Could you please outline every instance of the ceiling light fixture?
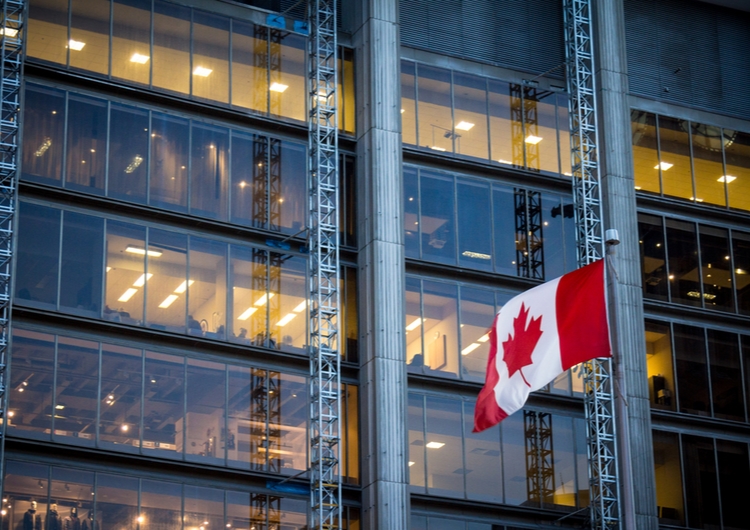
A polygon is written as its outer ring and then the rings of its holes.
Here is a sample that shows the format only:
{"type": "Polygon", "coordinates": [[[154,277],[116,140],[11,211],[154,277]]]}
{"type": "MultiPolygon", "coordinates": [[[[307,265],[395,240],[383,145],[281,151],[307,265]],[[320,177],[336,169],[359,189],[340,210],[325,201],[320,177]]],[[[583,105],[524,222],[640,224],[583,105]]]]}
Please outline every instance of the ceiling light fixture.
{"type": "Polygon", "coordinates": [[[738,177],[734,176],[728,175],[724,175],[717,180],[719,182],[723,182],[730,183],[734,181],[738,177]]]}
{"type": "Polygon", "coordinates": [[[461,355],[467,355],[472,352],[476,349],[480,347],[480,344],[475,342],[471,344],[465,348],[461,351],[461,355]]]}
{"type": "Polygon", "coordinates": [[[472,258],[483,259],[487,260],[491,259],[491,255],[470,251],[465,251],[461,253],[463,254],[461,255],[472,258]]]}
{"type": "Polygon", "coordinates": [[[426,445],[427,448],[434,449],[442,448],[445,444],[445,443],[440,442],[436,442],[432,441],[434,442],[428,442],[426,445]]]}
{"type": "Polygon", "coordinates": [[[295,313],[289,313],[281,319],[276,325],[280,327],[282,327],[289,323],[289,322],[297,316],[295,313]]]}
{"type": "Polygon", "coordinates": [[[212,73],[212,69],[207,68],[200,66],[196,66],[192,74],[203,77],[207,77],[212,73]]]}
{"type": "Polygon", "coordinates": [[[139,64],[145,64],[151,58],[147,55],[143,55],[138,53],[134,53],[130,58],[130,62],[138,63],[139,64]]]}
{"type": "Polygon", "coordinates": [[[79,51],[83,49],[86,43],[72,39],[70,39],[69,42],[69,48],[76,51],[79,51]]]}
{"type": "Polygon", "coordinates": [[[283,84],[281,83],[275,82],[271,84],[269,88],[270,90],[275,92],[282,93],[288,88],[288,85],[283,84]]]}
{"type": "Polygon", "coordinates": [[[544,138],[530,134],[525,138],[525,142],[532,145],[536,145],[537,144],[543,140],[543,139],[544,138]]]}
{"type": "Polygon", "coordinates": [[[446,150],[447,149],[437,146],[433,146],[429,147],[433,150],[435,150],[441,152],[445,152],[446,150]]]}
{"type": "Polygon", "coordinates": [[[181,294],[185,292],[188,286],[190,286],[194,284],[194,280],[188,280],[190,281],[185,280],[174,290],[174,294],[175,293],[181,294]]]}
{"type": "Polygon", "coordinates": [[[133,288],[128,288],[118,300],[120,302],[126,302],[139,291],[137,289],[133,288]]]}
{"type": "Polygon", "coordinates": [[[467,131],[471,130],[474,126],[475,124],[470,122],[464,121],[460,121],[455,127],[456,130],[467,131]]]}
{"type": "Polygon", "coordinates": [[[146,284],[144,283],[149,280],[153,275],[152,273],[148,273],[146,274],[142,274],[133,284],[134,287],[142,287],[146,284]]]}
{"type": "Polygon", "coordinates": [[[9,28],[5,27],[7,28],[0,28],[0,35],[4,35],[12,38],[17,36],[18,32],[18,30],[13,28],[9,28]]]}
{"type": "Polygon", "coordinates": [[[489,333],[486,333],[486,334],[480,337],[477,341],[483,343],[487,342],[489,339],[489,333]]]}
{"type": "Polygon", "coordinates": [[[141,255],[146,255],[147,252],[149,257],[160,257],[163,253],[160,251],[150,250],[146,251],[144,248],[132,246],[133,245],[128,245],[125,250],[130,253],[141,255]]]}
{"type": "Polygon", "coordinates": [[[660,169],[663,171],[665,171],[673,167],[673,164],[666,162],[662,162],[653,167],[655,168],[653,169],[660,169]]]}
{"type": "Polygon", "coordinates": [[[411,331],[415,329],[420,326],[420,325],[424,320],[425,319],[418,318],[413,321],[413,322],[406,326],[406,331],[411,331]]]}
{"type": "Polygon", "coordinates": [[[172,294],[171,294],[157,307],[162,308],[167,308],[178,299],[178,295],[172,294]]]}
{"type": "Polygon", "coordinates": [[[242,321],[246,320],[259,309],[255,308],[257,307],[250,307],[240,315],[237,319],[242,321]]]}
{"type": "Polygon", "coordinates": [[[305,300],[296,306],[293,310],[295,313],[299,313],[305,310],[305,309],[307,305],[307,301],[305,300]]]}
{"type": "Polygon", "coordinates": [[[272,299],[275,295],[275,293],[269,293],[261,296],[254,304],[256,306],[261,306],[266,304],[268,300],[272,299]]]}

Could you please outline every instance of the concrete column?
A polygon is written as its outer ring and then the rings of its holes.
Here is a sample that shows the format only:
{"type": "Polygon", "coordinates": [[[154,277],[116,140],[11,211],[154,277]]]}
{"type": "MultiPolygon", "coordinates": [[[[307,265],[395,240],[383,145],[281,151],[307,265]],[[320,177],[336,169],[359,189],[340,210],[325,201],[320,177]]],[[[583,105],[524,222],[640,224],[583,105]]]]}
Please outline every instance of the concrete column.
{"type": "Polygon", "coordinates": [[[628,99],[628,85],[623,0],[598,0],[593,2],[596,58],[596,78],[598,85],[598,110],[600,173],[602,184],[604,227],[618,229],[621,244],[613,248],[619,280],[610,286],[610,311],[614,318],[613,346],[622,394],[615,389],[622,421],[618,421],[618,428],[627,438],[620,445],[621,505],[623,509],[623,528],[658,529],[648,381],[647,377],[641,273],[632,154],[632,140],[628,99]]]}
{"type": "Polygon", "coordinates": [[[398,0],[363,0],[355,6],[353,41],[356,50],[357,92],[357,169],[359,266],[360,353],[362,475],[363,487],[363,529],[368,530],[402,530],[409,527],[408,512],[408,451],[406,427],[406,407],[407,381],[405,363],[405,346],[403,212],[401,152],[398,0]]]}

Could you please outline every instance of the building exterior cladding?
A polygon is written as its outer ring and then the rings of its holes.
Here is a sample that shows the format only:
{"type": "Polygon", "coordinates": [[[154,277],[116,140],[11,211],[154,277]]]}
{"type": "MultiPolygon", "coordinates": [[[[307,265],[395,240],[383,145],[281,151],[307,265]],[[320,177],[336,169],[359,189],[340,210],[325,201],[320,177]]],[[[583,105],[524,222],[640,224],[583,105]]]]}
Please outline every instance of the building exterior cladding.
{"type": "MultiPolygon", "coordinates": [[[[152,0],[28,0],[13,313],[2,520],[11,530],[145,530],[301,530],[307,524],[308,405],[306,227],[307,213],[306,38],[293,23],[305,10],[291,1],[152,0]]],[[[486,530],[584,526],[589,497],[581,378],[577,372],[563,374],[499,427],[472,434],[473,405],[482,381],[489,348],[486,332],[494,314],[514,294],[576,268],[562,10],[559,0],[363,0],[340,3],[339,66],[342,424],[343,529],[486,530]]],[[[593,13],[604,226],[621,233],[614,255],[619,279],[610,292],[614,349],[621,359],[628,445],[621,447],[624,503],[633,506],[632,528],[750,528],[741,505],[750,479],[750,286],[750,15],[740,2],[601,0],[593,13]]]]}

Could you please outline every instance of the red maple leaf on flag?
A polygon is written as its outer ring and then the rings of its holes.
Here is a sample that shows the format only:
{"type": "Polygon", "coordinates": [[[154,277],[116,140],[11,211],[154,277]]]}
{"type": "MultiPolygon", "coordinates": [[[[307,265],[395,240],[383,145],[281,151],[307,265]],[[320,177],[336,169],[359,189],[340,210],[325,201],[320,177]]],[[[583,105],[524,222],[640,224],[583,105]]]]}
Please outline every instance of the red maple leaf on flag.
{"type": "Polygon", "coordinates": [[[540,329],[542,316],[531,319],[527,327],[528,310],[523,302],[518,315],[513,319],[513,329],[514,335],[509,334],[507,340],[503,341],[503,360],[506,364],[508,369],[509,377],[512,377],[515,372],[519,371],[523,380],[529,387],[531,386],[525,378],[521,368],[533,364],[531,356],[543,332],[540,329]]]}

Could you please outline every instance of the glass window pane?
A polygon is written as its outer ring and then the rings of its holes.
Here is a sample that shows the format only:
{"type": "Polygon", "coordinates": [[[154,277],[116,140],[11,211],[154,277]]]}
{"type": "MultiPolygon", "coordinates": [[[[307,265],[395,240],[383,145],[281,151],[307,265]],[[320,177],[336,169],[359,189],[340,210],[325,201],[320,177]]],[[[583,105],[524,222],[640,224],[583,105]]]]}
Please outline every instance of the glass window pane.
{"type": "Polygon", "coordinates": [[[725,182],[722,157],[723,133],[720,127],[691,122],[693,157],[693,166],[695,177],[696,196],[698,201],[724,206],[726,205],[725,182]]]}
{"type": "MultiPolygon", "coordinates": [[[[149,326],[155,329],[166,330],[178,333],[185,333],[187,294],[189,287],[189,281],[187,277],[187,237],[183,235],[155,229],[149,229],[149,244],[147,256],[147,273],[144,283],[147,294],[146,305],[146,320],[149,326]]],[[[202,335],[200,323],[191,315],[187,315],[189,334],[202,335]]]]}
{"type": "Polygon", "coordinates": [[[409,453],[408,458],[410,491],[420,492],[425,493],[425,462],[426,462],[424,434],[424,396],[417,394],[410,393],[408,397],[408,429],[409,453]]]}
{"type": "Polygon", "coordinates": [[[211,15],[205,12],[195,11],[193,23],[193,55],[192,90],[193,96],[223,103],[229,103],[229,21],[227,17],[211,15]]]}
{"type": "Polygon", "coordinates": [[[710,365],[712,398],[714,417],[728,419],[739,421],[745,421],[745,411],[742,386],[738,339],[736,334],[707,329],[708,349],[710,365]]]}
{"type": "Polygon", "coordinates": [[[268,410],[269,418],[267,451],[269,464],[269,471],[289,475],[296,475],[301,471],[307,469],[307,448],[308,444],[307,427],[308,405],[306,397],[308,391],[306,378],[299,376],[274,372],[268,372],[268,410]]]}
{"type": "Polygon", "coordinates": [[[652,113],[636,110],[631,110],[631,121],[633,152],[633,161],[636,190],[660,193],[658,145],[656,131],[656,116],[652,113]]]}
{"type": "MultiPolygon", "coordinates": [[[[574,418],[575,441],[577,468],[578,507],[586,507],[590,505],[590,496],[588,475],[589,469],[587,434],[587,428],[586,421],[582,418],[574,418]]],[[[582,396],[582,388],[580,393],[582,396]]]]}
{"type": "Polygon", "coordinates": [[[638,218],[639,222],[639,239],[643,280],[644,297],[659,300],[668,300],[668,285],[676,285],[673,274],[667,279],[663,224],[662,218],[640,214],[638,218]]]}
{"type": "Polygon", "coordinates": [[[182,488],[180,484],[142,479],[141,506],[139,515],[140,529],[145,528],[159,530],[180,530],[182,526],[181,514],[182,488]]]}
{"type": "Polygon", "coordinates": [[[684,516],[683,495],[678,435],[673,433],[653,431],[653,446],[655,467],[656,497],[659,515],[659,523],[663,525],[683,526],[685,520],[684,516]]]}
{"type": "Polygon", "coordinates": [[[734,284],[737,300],[739,312],[743,314],[750,314],[750,234],[733,231],[732,236],[732,241],[734,257],[733,263],[735,268],[734,273],[734,284]]]}
{"type": "Polygon", "coordinates": [[[26,53],[28,57],[63,65],[67,64],[68,38],[68,0],[46,0],[35,2],[28,9],[27,44],[26,53]]]}
{"type": "Polygon", "coordinates": [[[418,173],[417,169],[408,166],[403,168],[404,194],[404,207],[405,249],[406,257],[419,258],[419,204],[418,173]]]}
{"type": "Polygon", "coordinates": [[[60,186],[64,132],[64,120],[65,98],[64,92],[58,90],[26,84],[22,144],[23,150],[22,179],[60,186]]]}
{"type": "Polygon", "coordinates": [[[100,519],[101,528],[116,528],[124,530],[135,530],[138,526],[138,479],[117,475],[109,475],[97,472],[96,497],[97,515],[100,519]]]}
{"type": "Polygon", "coordinates": [[[95,442],[99,367],[99,344],[96,342],[60,337],[58,341],[54,428],[54,438],[59,441],[81,445],[93,446],[95,442]]]}
{"type": "Polygon", "coordinates": [[[570,120],[568,106],[568,95],[557,93],[557,111],[558,119],[557,124],[558,130],[560,157],[560,171],[563,175],[572,176],[571,151],[571,144],[569,128],[570,128],[570,120]]]}
{"type": "Polygon", "coordinates": [[[5,464],[4,495],[13,500],[11,515],[14,520],[24,520],[24,530],[42,530],[47,509],[49,477],[49,466],[9,460],[5,464]]]}
{"type": "Polygon", "coordinates": [[[71,0],[71,22],[69,48],[70,66],[106,75],[109,73],[109,48],[110,0],[71,0]]]}
{"type": "Polygon", "coordinates": [[[359,362],[359,345],[358,340],[359,336],[358,317],[358,300],[357,269],[352,267],[343,269],[345,276],[342,287],[343,291],[341,313],[345,342],[343,352],[347,361],[357,363],[359,362]]]}
{"type": "Polygon", "coordinates": [[[724,530],[739,530],[747,525],[747,517],[745,508],[746,496],[744,488],[750,481],[750,466],[748,458],[748,443],[733,442],[724,440],[716,440],[719,477],[719,483],[721,490],[721,502],[723,525],[724,530]]]}
{"type": "Polygon", "coordinates": [[[279,35],[279,31],[271,29],[275,33],[270,40],[270,56],[278,60],[278,65],[272,66],[270,74],[270,115],[290,118],[299,121],[306,121],[305,111],[307,98],[307,73],[306,68],[307,40],[302,36],[290,33],[279,35]]]}
{"type": "MultiPolygon", "coordinates": [[[[268,221],[268,160],[268,138],[260,135],[243,136],[233,133],[232,138],[232,149],[231,160],[232,164],[231,211],[231,222],[239,224],[259,228],[266,228],[268,221]]],[[[278,210],[279,205],[274,205],[274,209],[278,210]]]]}
{"type": "Polygon", "coordinates": [[[458,178],[457,183],[457,205],[459,260],[459,266],[488,271],[492,271],[492,236],[490,222],[491,217],[490,204],[490,184],[458,178]]]}
{"type": "Polygon", "coordinates": [[[494,237],[495,271],[502,274],[518,275],[518,266],[516,262],[516,252],[517,246],[515,226],[516,225],[514,195],[514,190],[505,186],[493,184],[493,207],[494,237]]]}
{"type": "MultiPolygon", "coordinates": [[[[89,510],[93,510],[94,473],[78,470],[52,467],[52,480],[50,484],[50,492],[52,507],[56,501],[59,520],[59,528],[67,530],[80,530],[83,522],[87,517],[89,510]]],[[[47,520],[48,528],[55,528],[49,525],[52,513],[50,512],[47,520]]]]}
{"type": "Polygon", "coordinates": [[[660,170],[662,176],[663,194],[700,202],[702,197],[694,198],[693,193],[691,173],[690,147],[687,121],[667,117],[659,116],[659,133],[661,157],[657,166],[660,170]]]}
{"type": "Polygon", "coordinates": [[[192,359],[188,359],[187,374],[187,410],[186,459],[193,461],[208,463],[216,465],[224,465],[225,458],[226,442],[225,412],[226,408],[225,382],[226,364],[192,359]]]}
{"type": "Polygon", "coordinates": [[[248,529],[260,521],[251,521],[251,507],[250,494],[245,492],[226,491],[226,528],[244,529],[248,529]]]}
{"type": "Polygon", "coordinates": [[[16,300],[22,300],[24,304],[56,309],[57,295],[61,214],[60,210],[36,205],[20,201],[19,206],[19,217],[17,251],[18,255],[16,269],[16,300]]]}
{"type": "Polygon", "coordinates": [[[75,95],[71,95],[68,102],[67,157],[66,187],[89,193],[103,194],[104,190],[107,135],[107,101],[75,95]]]}
{"type": "Polygon", "coordinates": [[[720,513],[718,493],[718,485],[713,443],[712,439],[695,436],[682,435],[682,443],[684,474],[684,480],[688,525],[692,528],[720,528],[720,513]]]}
{"type": "Polygon", "coordinates": [[[421,187],[420,205],[421,209],[421,224],[422,254],[424,259],[431,261],[448,264],[456,264],[454,216],[455,209],[454,186],[453,178],[432,173],[422,170],[420,183],[421,187]]]}
{"type": "Polygon", "coordinates": [[[410,518],[410,527],[409,525],[410,530],[428,530],[427,523],[427,518],[423,516],[418,516],[413,514],[413,511],[410,518]]]}
{"type": "MultiPolygon", "coordinates": [[[[190,265],[189,278],[187,286],[189,295],[188,312],[200,324],[200,333],[189,326],[188,333],[196,335],[202,335],[208,338],[224,340],[226,336],[226,327],[225,314],[227,302],[227,248],[226,244],[199,238],[190,237],[190,265]]],[[[189,317],[189,324],[192,322],[189,317]]]]}
{"type": "Polygon", "coordinates": [[[675,360],[677,376],[679,405],[679,411],[709,416],[710,410],[708,388],[708,377],[706,363],[706,355],[703,328],[674,324],[674,338],[675,360]]]}
{"type": "MultiPolygon", "coordinates": [[[[489,110],[491,153],[490,158],[494,161],[507,166],[512,166],[514,162],[513,154],[514,150],[512,141],[514,128],[511,113],[510,84],[489,78],[489,110]]],[[[523,163],[521,159],[520,166],[523,163]]]]}
{"type": "MultiPolygon", "coordinates": [[[[226,442],[228,466],[245,469],[249,469],[251,460],[259,455],[257,449],[265,433],[265,418],[264,407],[266,396],[263,390],[265,379],[265,371],[229,365],[228,396],[228,423],[226,433],[226,442]],[[261,377],[255,377],[255,372],[261,372],[261,377]],[[263,427],[263,433],[258,431],[263,427]]],[[[259,463],[253,459],[253,469],[263,470],[264,459],[259,463]]]]}
{"type": "Polygon", "coordinates": [[[431,370],[458,375],[458,352],[457,289],[457,285],[428,281],[423,281],[424,291],[424,331],[425,367],[427,371],[431,370]]]}
{"type": "Polygon", "coordinates": [[[417,145],[416,130],[416,112],[415,67],[414,62],[401,61],[401,112],[402,140],[404,144],[417,145]]]}
{"type": "Polygon", "coordinates": [[[487,290],[462,287],[460,293],[461,324],[460,329],[461,336],[462,372],[464,378],[482,382],[484,381],[490,346],[488,330],[492,324],[495,313],[495,296],[493,292],[487,290]]]}
{"type": "Polygon", "coordinates": [[[339,67],[339,84],[338,88],[339,92],[339,103],[340,109],[339,126],[343,131],[353,134],[355,130],[356,113],[355,108],[355,82],[354,59],[354,50],[347,48],[340,48],[341,58],[338,63],[339,67]]]}
{"type": "Polygon", "coordinates": [[[270,155],[271,164],[269,168],[269,226],[271,230],[277,230],[290,234],[298,234],[306,224],[308,200],[307,193],[307,164],[306,147],[301,144],[270,139],[270,155]],[[278,166],[274,163],[278,159],[278,166]]]}
{"type": "Polygon", "coordinates": [[[453,152],[453,125],[451,103],[451,71],[420,64],[418,70],[418,111],[419,115],[418,126],[418,134],[420,146],[440,152],[453,152]]]}
{"type": "Polygon", "coordinates": [[[155,206],[177,211],[187,211],[187,200],[189,152],[189,132],[188,121],[177,118],[173,118],[161,113],[152,112],[151,150],[150,203],[155,206]]]}
{"type": "Polygon", "coordinates": [[[675,405],[673,397],[675,388],[673,372],[670,328],[668,324],[646,320],[645,328],[647,371],[649,380],[650,403],[652,408],[667,410],[675,410],[675,405]]]}
{"type": "Polygon", "coordinates": [[[561,276],[567,271],[575,267],[575,263],[568,263],[567,252],[570,243],[569,239],[575,239],[574,234],[567,233],[567,220],[573,217],[573,207],[571,199],[545,193],[537,195],[534,200],[539,201],[539,195],[541,195],[541,225],[539,229],[539,234],[542,241],[542,249],[543,277],[548,280],[561,276]]]}
{"type": "Polygon", "coordinates": [[[499,429],[488,429],[480,433],[473,433],[474,415],[474,403],[464,403],[464,419],[466,474],[466,496],[471,499],[493,502],[502,502],[503,496],[502,485],[499,479],[502,475],[500,452],[499,429]]]}
{"type": "Polygon", "coordinates": [[[232,105],[242,107],[264,115],[268,109],[268,28],[250,23],[232,20],[232,105]]]}
{"type": "Polygon", "coordinates": [[[512,505],[538,506],[538,500],[529,499],[527,488],[527,476],[525,442],[523,415],[520,411],[503,420],[500,426],[501,430],[503,474],[503,480],[505,496],[505,503],[512,505]]]}
{"type": "Polygon", "coordinates": [[[60,305],[63,310],[96,318],[100,316],[102,298],[104,222],[101,218],[65,211],[64,217],[60,290],[60,305]]]}
{"type": "Polygon", "coordinates": [[[487,104],[487,93],[486,78],[455,72],[453,77],[454,85],[454,121],[453,132],[455,139],[455,147],[456,153],[485,160],[488,158],[488,127],[487,104]]]}
{"type": "Polygon", "coordinates": [[[724,144],[726,163],[727,185],[729,196],[729,207],[750,211],[750,133],[737,132],[724,129],[724,144]],[[737,178],[731,181],[729,176],[737,178]]]}
{"type": "Polygon", "coordinates": [[[100,443],[104,447],[116,445],[115,449],[121,451],[140,447],[141,399],[143,378],[142,373],[142,350],[103,343],[102,347],[99,434],[100,443]]]}
{"type": "Polygon", "coordinates": [[[150,50],[151,30],[151,2],[147,0],[114,0],[113,7],[112,67],[112,76],[133,82],[148,85],[150,80],[151,54],[150,50]]]}
{"type": "MultiPolygon", "coordinates": [[[[552,499],[555,508],[572,511],[577,505],[575,441],[572,418],[544,413],[537,413],[540,422],[538,426],[540,430],[549,427],[552,438],[551,446],[553,451],[551,466],[553,477],[554,492],[552,499]],[[542,416],[546,416],[546,423],[542,421],[542,416]]],[[[579,479],[586,481],[586,475],[579,479]]]]}
{"type": "Polygon", "coordinates": [[[698,273],[697,243],[694,223],[678,221],[671,219],[666,219],[667,231],[668,260],[669,272],[669,284],[671,288],[671,298],[673,302],[689,305],[700,306],[700,279],[698,273]]]}
{"type": "Polygon", "coordinates": [[[191,174],[191,210],[192,214],[223,220],[227,219],[227,198],[229,150],[228,139],[228,130],[224,128],[212,128],[194,125],[192,129],[191,174]]]}
{"type": "Polygon", "coordinates": [[[427,478],[428,494],[464,497],[464,476],[466,472],[463,462],[463,456],[461,402],[453,399],[435,398],[428,396],[426,402],[426,441],[425,445],[427,456],[427,478]]]}
{"type": "Polygon", "coordinates": [[[359,484],[359,436],[358,395],[359,388],[355,385],[349,384],[344,386],[345,396],[346,400],[342,407],[344,415],[344,425],[342,437],[342,459],[344,459],[344,470],[342,474],[346,483],[359,484]]]}
{"type": "Polygon", "coordinates": [[[154,456],[170,458],[180,458],[183,451],[183,437],[185,389],[184,359],[176,356],[146,351],[145,370],[145,384],[143,410],[143,452],[154,456]]]}
{"type": "Polygon", "coordinates": [[[145,261],[146,247],[145,242],[146,230],[142,227],[108,220],[107,229],[106,292],[104,314],[105,319],[123,323],[141,325],[143,318],[144,287],[147,279],[145,272],[145,261]]]}
{"type": "Polygon", "coordinates": [[[291,256],[270,253],[269,282],[269,299],[268,304],[270,332],[270,340],[268,347],[294,352],[302,352],[307,342],[307,320],[308,294],[306,280],[307,263],[305,259],[291,256]]]}
{"type": "Polygon", "coordinates": [[[267,311],[264,305],[268,302],[267,283],[268,279],[267,252],[263,250],[236,246],[231,247],[231,289],[227,289],[232,297],[229,307],[233,310],[228,319],[230,326],[230,340],[245,344],[265,345],[265,338],[267,330],[267,311]]]}
{"type": "Polygon", "coordinates": [[[53,408],[52,401],[55,355],[55,336],[25,330],[15,327],[13,331],[13,345],[11,359],[11,377],[8,392],[8,434],[15,433],[25,438],[34,438],[49,439],[52,425],[53,408]]]}
{"type": "Polygon", "coordinates": [[[705,306],[709,308],[718,309],[726,311],[734,311],[734,301],[733,297],[731,261],[730,256],[728,234],[727,230],[712,227],[700,226],[701,261],[705,306]]]}
{"type": "Polygon", "coordinates": [[[188,485],[185,485],[184,527],[189,528],[204,528],[204,530],[222,530],[224,527],[223,521],[224,517],[224,491],[221,489],[200,487],[188,485]]]}
{"type": "Polygon", "coordinates": [[[113,104],[111,110],[108,185],[108,196],[138,203],[146,203],[146,198],[148,168],[149,136],[148,129],[149,121],[147,112],[132,107],[113,104]]]}
{"type": "Polygon", "coordinates": [[[526,152],[526,166],[531,170],[553,173],[559,173],[556,104],[556,94],[551,92],[539,92],[536,88],[525,87],[524,92],[524,117],[525,123],[524,140],[526,152]]]}
{"type": "Polygon", "coordinates": [[[424,358],[422,346],[422,327],[424,320],[422,317],[421,294],[421,281],[417,278],[407,276],[405,282],[405,306],[406,320],[405,324],[406,344],[406,358],[409,371],[423,372],[424,367],[424,358]]]}
{"type": "Polygon", "coordinates": [[[280,509],[268,515],[269,526],[268,530],[276,529],[289,530],[305,530],[307,527],[307,512],[308,510],[306,501],[285,497],[281,497],[278,501],[280,509]]]}
{"type": "Polygon", "coordinates": [[[191,13],[189,8],[180,7],[174,4],[156,0],[154,4],[153,23],[153,33],[154,37],[152,65],[153,75],[152,83],[155,88],[160,88],[187,95],[190,91],[190,27],[191,13]]]}

